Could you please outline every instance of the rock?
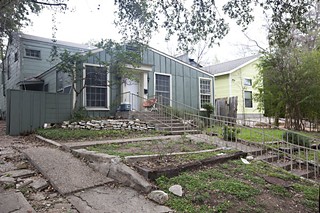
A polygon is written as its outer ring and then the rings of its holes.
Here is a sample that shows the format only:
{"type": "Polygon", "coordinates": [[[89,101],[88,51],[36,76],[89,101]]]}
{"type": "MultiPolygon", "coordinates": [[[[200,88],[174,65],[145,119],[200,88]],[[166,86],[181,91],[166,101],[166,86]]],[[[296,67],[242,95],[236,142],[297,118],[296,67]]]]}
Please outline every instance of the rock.
{"type": "Polygon", "coordinates": [[[182,187],[181,185],[174,185],[170,187],[169,190],[171,192],[175,195],[179,196],[180,198],[183,194],[182,187]]]}
{"type": "Polygon", "coordinates": [[[150,192],[147,197],[151,200],[155,201],[155,202],[160,204],[162,205],[169,199],[168,194],[160,190],[155,190],[151,192],[150,192]]]}
{"type": "Polygon", "coordinates": [[[16,185],[16,188],[19,189],[24,187],[27,186],[33,182],[33,180],[31,179],[26,179],[25,181],[16,185]]]}
{"type": "Polygon", "coordinates": [[[0,184],[15,184],[15,179],[11,177],[1,176],[0,179],[0,184]]]}
{"type": "Polygon", "coordinates": [[[48,188],[48,184],[46,180],[42,178],[36,180],[34,180],[32,184],[29,185],[35,190],[40,191],[46,188],[47,186],[48,188]]]}
{"type": "Polygon", "coordinates": [[[15,170],[6,172],[4,175],[9,176],[15,178],[23,178],[33,176],[35,172],[31,170],[26,169],[22,169],[20,170],[15,170]]]}
{"type": "Polygon", "coordinates": [[[45,195],[42,193],[37,193],[33,194],[33,193],[30,195],[30,199],[33,200],[38,201],[42,201],[46,199],[45,195]]]}
{"type": "Polygon", "coordinates": [[[251,163],[246,160],[247,159],[242,158],[241,157],[241,161],[245,164],[249,164],[251,163]]]}
{"type": "Polygon", "coordinates": [[[252,156],[248,156],[245,158],[249,161],[253,160],[255,158],[252,156]]]}
{"type": "Polygon", "coordinates": [[[19,169],[27,169],[28,167],[28,163],[26,162],[21,162],[19,163],[15,166],[19,169]]]}

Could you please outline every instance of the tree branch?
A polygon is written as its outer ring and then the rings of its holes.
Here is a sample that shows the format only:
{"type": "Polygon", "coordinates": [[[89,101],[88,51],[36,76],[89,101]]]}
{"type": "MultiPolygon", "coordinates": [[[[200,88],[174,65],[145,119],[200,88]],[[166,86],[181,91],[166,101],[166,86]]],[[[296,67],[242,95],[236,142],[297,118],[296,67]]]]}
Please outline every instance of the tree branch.
{"type": "Polygon", "coordinates": [[[62,6],[66,8],[67,6],[67,4],[65,3],[54,3],[42,2],[34,0],[32,0],[32,2],[43,5],[50,6],[62,6]]]}

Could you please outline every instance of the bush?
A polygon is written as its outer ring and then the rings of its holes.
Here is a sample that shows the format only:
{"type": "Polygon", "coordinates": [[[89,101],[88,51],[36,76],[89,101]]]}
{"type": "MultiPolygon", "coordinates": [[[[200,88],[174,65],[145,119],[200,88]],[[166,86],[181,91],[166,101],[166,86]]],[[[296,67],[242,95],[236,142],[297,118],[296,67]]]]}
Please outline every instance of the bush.
{"type": "Polygon", "coordinates": [[[237,136],[239,132],[240,134],[240,129],[234,127],[230,127],[226,125],[223,128],[222,135],[224,139],[224,140],[233,141],[237,139],[237,136]]]}
{"type": "Polygon", "coordinates": [[[284,132],[283,135],[283,139],[291,143],[306,147],[310,147],[310,139],[308,137],[292,132],[284,132]]]}
{"type": "Polygon", "coordinates": [[[202,107],[206,110],[207,117],[210,117],[210,113],[211,115],[214,111],[214,108],[212,104],[210,103],[204,103],[202,107]]]}
{"type": "Polygon", "coordinates": [[[71,121],[73,122],[75,121],[88,120],[87,111],[84,107],[80,107],[80,108],[75,109],[72,114],[72,118],[71,121]]]}

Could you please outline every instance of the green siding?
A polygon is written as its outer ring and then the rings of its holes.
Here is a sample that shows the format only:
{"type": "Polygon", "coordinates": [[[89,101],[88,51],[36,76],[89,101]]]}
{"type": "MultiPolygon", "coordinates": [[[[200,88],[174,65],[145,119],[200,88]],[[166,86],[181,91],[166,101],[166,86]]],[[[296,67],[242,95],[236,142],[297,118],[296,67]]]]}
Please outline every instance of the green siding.
{"type": "Polygon", "coordinates": [[[149,91],[149,96],[155,95],[154,86],[154,72],[162,74],[160,73],[170,74],[172,79],[172,97],[173,101],[176,101],[198,109],[199,109],[199,77],[203,77],[212,79],[212,84],[214,87],[214,78],[210,75],[205,73],[205,71],[201,72],[194,68],[189,66],[184,63],[153,51],[152,49],[148,49],[145,53],[143,59],[144,59],[143,63],[153,65],[153,73],[148,73],[149,81],[148,89],[149,91]]]}

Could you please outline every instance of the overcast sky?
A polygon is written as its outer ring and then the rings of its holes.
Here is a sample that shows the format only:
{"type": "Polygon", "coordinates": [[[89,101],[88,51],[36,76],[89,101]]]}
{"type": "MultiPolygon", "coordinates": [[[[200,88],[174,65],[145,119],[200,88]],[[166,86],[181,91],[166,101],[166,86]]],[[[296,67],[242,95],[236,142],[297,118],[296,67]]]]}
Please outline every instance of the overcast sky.
{"type": "MultiPolygon", "coordinates": [[[[121,37],[113,23],[115,6],[113,1],[107,0],[69,0],[69,7],[72,9],[64,14],[57,13],[57,25],[58,29],[55,37],[59,40],[69,41],[77,43],[85,43],[91,40],[95,40],[97,41],[103,38],[113,39],[119,41],[121,37]],[[96,8],[100,5],[99,10],[96,8]]],[[[207,51],[201,62],[207,64],[213,64],[218,62],[222,62],[251,55],[254,51],[247,48],[246,45],[255,46],[254,42],[249,41],[239,27],[235,24],[231,22],[231,30],[227,36],[220,42],[220,48],[218,45],[207,51]]],[[[52,37],[52,11],[46,10],[37,16],[32,16],[32,24],[22,30],[25,33],[38,36],[50,38],[52,37]]],[[[150,46],[167,53],[171,55],[176,55],[179,53],[175,50],[176,46],[176,41],[165,42],[165,34],[160,32],[155,34],[150,43],[150,46]]],[[[263,20],[262,15],[256,15],[256,21],[248,29],[246,34],[258,41],[260,45],[264,46],[266,44],[265,39],[266,35],[263,26],[264,21],[263,20]]]]}

